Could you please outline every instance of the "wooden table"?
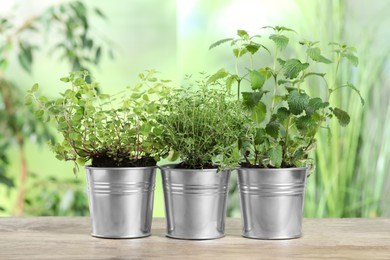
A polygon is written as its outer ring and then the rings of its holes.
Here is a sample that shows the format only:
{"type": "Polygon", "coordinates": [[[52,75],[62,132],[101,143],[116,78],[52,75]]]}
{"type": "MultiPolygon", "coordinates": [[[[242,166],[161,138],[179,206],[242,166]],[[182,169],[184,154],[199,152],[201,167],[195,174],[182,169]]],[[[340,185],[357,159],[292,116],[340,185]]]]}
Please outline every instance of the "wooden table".
{"type": "Polygon", "coordinates": [[[90,219],[86,217],[25,217],[13,218],[0,218],[0,259],[124,259],[201,259],[205,260],[212,259],[390,259],[390,219],[305,219],[303,230],[304,234],[302,238],[290,240],[280,240],[268,241],[242,238],[240,234],[241,228],[239,219],[228,219],[226,225],[226,236],[220,239],[203,241],[189,241],[165,238],[165,219],[155,219],[153,223],[152,236],[140,239],[98,239],[90,236],[90,219]]]}

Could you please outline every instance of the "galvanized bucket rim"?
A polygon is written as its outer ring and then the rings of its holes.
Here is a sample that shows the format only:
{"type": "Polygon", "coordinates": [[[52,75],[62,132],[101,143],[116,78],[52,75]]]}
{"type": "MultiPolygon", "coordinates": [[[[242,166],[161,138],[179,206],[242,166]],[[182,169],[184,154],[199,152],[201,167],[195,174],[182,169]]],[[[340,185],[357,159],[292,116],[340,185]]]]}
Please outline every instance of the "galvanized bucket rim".
{"type": "MultiPolygon", "coordinates": [[[[178,164],[166,164],[158,167],[162,170],[186,172],[206,172],[215,173],[219,171],[218,170],[217,168],[213,168],[197,169],[192,169],[176,168],[174,167],[178,164]]],[[[228,172],[231,170],[222,170],[218,172],[228,172]]]]}
{"type": "Polygon", "coordinates": [[[286,171],[284,170],[292,171],[296,171],[307,170],[310,168],[308,167],[300,167],[282,168],[260,168],[254,167],[254,168],[238,166],[237,168],[236,166],[236,170],[245,169],[245,170],[258,171],[286,171]]]}
{"type": "Polygon", "coordinates": [[[105,170],[137,170],[150,169],[154,169],[159,167],[157,165],[155,166],[136,167],[96,167],[89,165],[87,165],[83,167],[86,169],[90,169],[105,170]]]}

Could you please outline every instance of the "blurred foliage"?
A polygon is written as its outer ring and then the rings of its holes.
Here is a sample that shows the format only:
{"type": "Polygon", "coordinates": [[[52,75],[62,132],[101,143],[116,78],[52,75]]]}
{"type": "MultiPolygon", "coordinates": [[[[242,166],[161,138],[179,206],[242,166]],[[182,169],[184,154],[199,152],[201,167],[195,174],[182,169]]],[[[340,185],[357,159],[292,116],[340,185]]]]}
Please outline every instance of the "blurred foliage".
{"type": "Polygon", "coordinates": [[[13,181],[5,175],[7,164],[7,150],[16,143],[19,151],[20,170],[18,187],[18,196],[14,213],[18,215],[23,214],[23,210],[26,187],[25,186],[28,174],[28,167],[25,152],[25,143],[27,139],[34,138],[40,143],[53,137],[50,132],[47,124],[35,119],[32,107],[23,106],[24,100],[24,86],[19,86],[17,82],[12,81],[6,73],[10,63],[14,61],[13,55],[17,56],[18,63],[26,72],[31,73],[38,49],[45,49],[46,45],[54,47],[49,50],[48,54],[56,53],[60,54],[59,60],[64,60],[68,62],[73,70],[82,68],[87,70],[91,66],[99,65],[104,42],[96,41],[97,37],[92,33],[89,20],[91,11],[99,17],[105,19],[103,13],[98,9],[89,10],[81,1],[72,1],[48,7],[43,13],[26,18],[22,23],[17,23],[17,18],[12,15],[0,18],[0,124],[4,130],[0,136],[0,143],[2,147],[0,169],[0,183],[4,184],[9,187],[13,186],[13,181]]]}
{"type": "Polygon", "coordinates": [[[85,185],[83,185],[79,179],[72,178],[66,179],[59,179],[55,176],[45,177],[40,177],[38,174],[30,173],[27,188],[28,192],[25,199],[25,209],[24,214],[34,216],[40,215],[47,216],[80,216],[89,215],[89,209],[85,185]]]}

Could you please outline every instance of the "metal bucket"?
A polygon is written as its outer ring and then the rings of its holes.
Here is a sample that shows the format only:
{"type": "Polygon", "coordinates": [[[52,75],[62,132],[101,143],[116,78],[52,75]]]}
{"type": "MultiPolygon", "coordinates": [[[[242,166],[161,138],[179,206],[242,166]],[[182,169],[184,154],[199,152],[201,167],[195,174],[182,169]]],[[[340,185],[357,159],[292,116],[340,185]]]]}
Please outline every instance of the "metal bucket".
{"type": "Polygon", "coordinates": [[[88,189],[88,193],[90,212],[92,223],[92,236],[107,238],[135,238],[149,236],[151,233],[151,227],[152,217],[156,167],[116,168],[88,167],[87,165],[86,170],[88,189]]]}
{"type": "Polygon", "coordinates": [[[177,169],[172,165],[166,165],[161,168],[164,194],[167,225],[167,236],[172,238],[185,239],[216,239],[224,236],[226,211],[227,205],[228,186],[230,171],[225,171],[217,172],[217,169],[205,169],[201,170],[183,169],[177,169]]]}
{"type": "Polygon", "coordinates": [[[244,237],[262,239],[286,239],[297,238],[301,236],[301,231],[303,215],[305,189],[307,172],[307,168],[260,169],[258,168],[238,168],[238,183],[241,206],[241,213],[243,224],[242,234],[244,237]]]}

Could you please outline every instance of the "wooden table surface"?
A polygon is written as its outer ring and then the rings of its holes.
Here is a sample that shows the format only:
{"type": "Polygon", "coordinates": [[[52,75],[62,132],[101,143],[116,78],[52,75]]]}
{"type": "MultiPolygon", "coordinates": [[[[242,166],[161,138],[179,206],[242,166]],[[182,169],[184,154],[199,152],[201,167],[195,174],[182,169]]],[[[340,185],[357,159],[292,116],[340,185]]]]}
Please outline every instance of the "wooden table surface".
{"type": "Polygon", "coordinates": [[[226,236],[222,239],[199,241],[190,241],[165,238],[165,219],[154,219],[152,230],[152,236],[140,239],[98,239],[90,236],[90,219],[86,217],[12,217],[10,218],[0,218],[0,259],[134,259],[210,259],[390,259],[390,219],[304,219],[303,230],[304,234],[302,238],[289,240],[278,240],[270,241],[241,238],[241,225],[239,219],[228,219],[226,225],[226,236]]]}

